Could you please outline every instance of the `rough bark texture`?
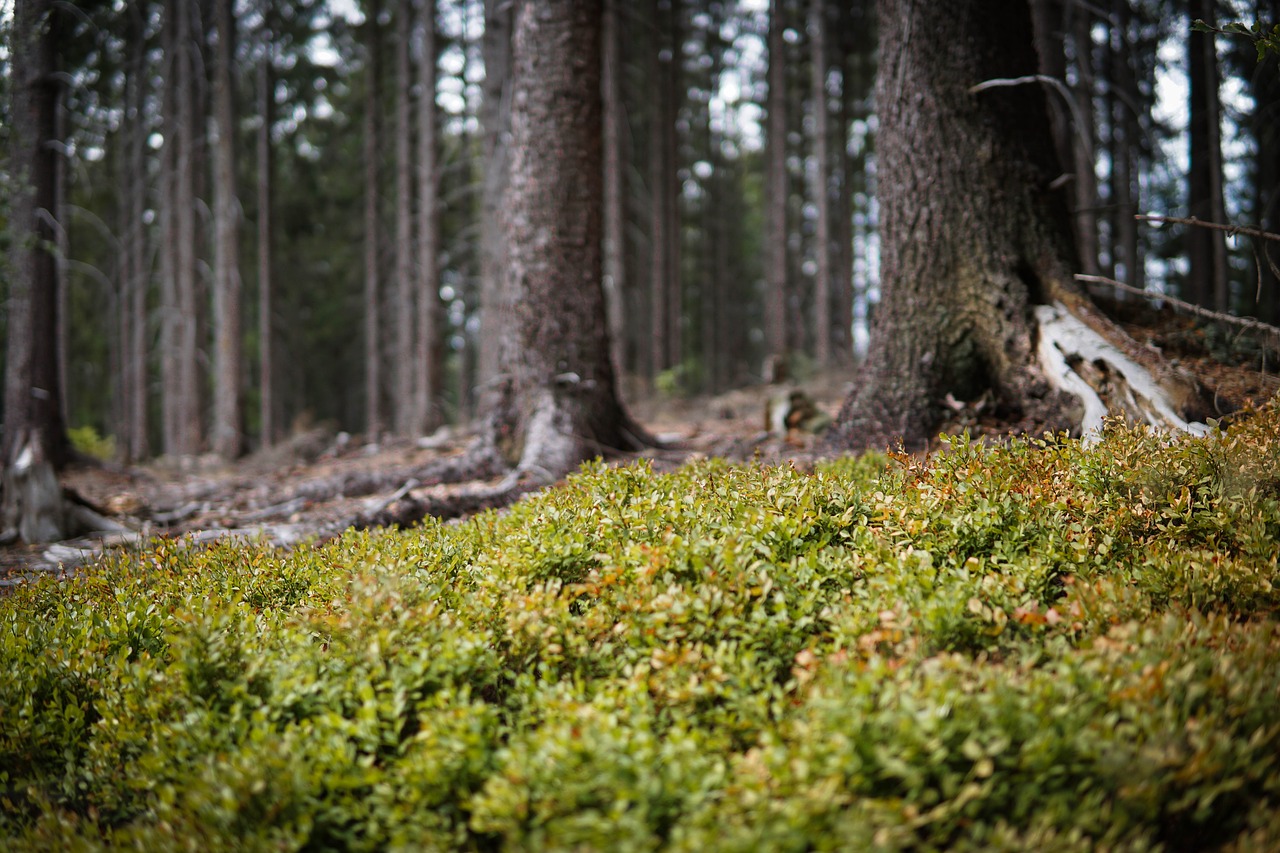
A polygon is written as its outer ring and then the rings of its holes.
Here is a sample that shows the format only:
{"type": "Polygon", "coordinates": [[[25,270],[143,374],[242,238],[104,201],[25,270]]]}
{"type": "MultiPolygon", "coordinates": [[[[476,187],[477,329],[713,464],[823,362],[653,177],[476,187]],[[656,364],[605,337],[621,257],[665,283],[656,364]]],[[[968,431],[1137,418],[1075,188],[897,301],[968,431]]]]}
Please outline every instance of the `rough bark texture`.
{"type": "Polygon", "coordinates": [[[1008,413],[1042,426],[1063,427],[1061,395],[1051,393],[1034,365],[1033,305],[1065,285],[1070,250],[1065,208],[1047,187],[1057,174],[1043,93],[1038,87],[1007,87],[971,94],[968,88],[985,80],[1034,74],[1036,63],[1028,6],[1018,0],[997,3],[879,0],[881,61],[876,95],[880,118],[878,141],[882,236],[882,294],[865,367],[830,436],[840,448],[882,448],[900,439],[911,448],[930,439],[946,394],[969,401],[991,391],[1008,413]]]}
{"type": "Polygon", "coordinates": [[[602,292],[602,111],[600,89],[600,0],[526,0],[517,4],[514,43],[511,168],[504,218],[507,249],[507,290],[511,296],[512,316],[502,338],[502,378],[488,404],[488,436],[494,448],[523,473],[540,480],[556,479],[606,448],[629,446],[627,417],[616,395],[602,292]]]}
{"type": "Polygon", "coordinates": [[[17,0],[14,8],[12,101],[10,137],[11,163],[17,190],[11,201],[13,239],[10,272],[5,373],[3,450],[4,466],[3,527],[28,542],[53,540],[63,535],[61,496],[55,472],[65,462],[68,452],[61,402],[57,356],[58,295],[56,261],[52,250],[56,237],[56,118],[59,90],[55,55],[59,20],[52,3],[45,0],[17,0]]]}
{"type": "Polygon", "coordinates": [[[233,85],[234,35],[232,0],[217,0],[215,14],[217,41],[214,87],[215,119],[217,135],[214,151],[215,243],[214,319],[215,329],[214,399],[212,433],[213,450],[224,459],[234,459],[241,453],[241,280],[239,264],[239,205],[236,184],[235,151],[235,118],[233,85]]]}

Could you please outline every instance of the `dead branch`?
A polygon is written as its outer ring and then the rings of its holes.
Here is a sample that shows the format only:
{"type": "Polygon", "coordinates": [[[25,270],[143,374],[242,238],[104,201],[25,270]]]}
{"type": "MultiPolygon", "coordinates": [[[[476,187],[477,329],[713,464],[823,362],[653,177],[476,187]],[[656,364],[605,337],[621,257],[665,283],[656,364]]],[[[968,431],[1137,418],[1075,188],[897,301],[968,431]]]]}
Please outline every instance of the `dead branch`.
{"type": "Polygon", "coordinates": [[[1160,215],[1136,214],[1134,219],[1141,221],[1181,224],[1212,229],[1226,232],[1230,234],[1241,234],[1271,241],[1280,241],[1280,234],[1270,232],[1244,226],[1225,224],[1200,220],[1193,217],[1189,218],[1173,217],[1160,215]]]}
{"type": "Polygon", "coordinates": [[[1252,330],[1273,339],[1273,344],[1280,348],[1280,328],[1255,319],[1234,316],[1207,309],[1165,294],[1146,291],[1108,277],[1093,275],[1077,274],[1073,277],[1079,281],[1107,284],[1125,292],[1131,293],[1148,299],[1165,301],[1180,309],[1202,317],[1252,330]]]}

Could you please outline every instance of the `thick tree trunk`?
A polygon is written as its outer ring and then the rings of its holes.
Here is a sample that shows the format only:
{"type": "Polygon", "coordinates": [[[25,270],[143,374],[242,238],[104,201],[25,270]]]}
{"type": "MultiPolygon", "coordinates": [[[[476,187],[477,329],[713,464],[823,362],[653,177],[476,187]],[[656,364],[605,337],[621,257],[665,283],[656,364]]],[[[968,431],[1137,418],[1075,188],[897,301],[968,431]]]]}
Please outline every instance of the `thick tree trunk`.
{"type": "Polygon", "coordinates": [[[1032,307],[1066,284],[1070,252],[1065,211],[1048,187],[1057,174],[1043,93],[1036,87],[998,88],[972,95],[968,88],[989,79],[1020,77],[1037,70],[1028,7],[1018,0],[1005,0],[994,7],[971,0],[946,4],[883,0],[878,4],[881,39],[881,62],[876,96],[880,118],[878,143],[882,238],[882,298],[858,389],[846,402],[831,437],[839,447],[883,447],[900,439],[913,448],[927,442],[940,418],[939,404],[947,394],[971,401],[991,390],[1008,414],[1047,428],[1065,426],[1063,396],[1053,392],[1036,368],[1032,307]]]}
{"type": "Polygon", "coordinates": [[[429,432],[441,423],[440,395],[443,389],[443,345],[439,320],[440,312],[439,244],[440,236],[440,179],[438,114],[436,102],[437,75],[436,0],[424,0],[421,13],[422,51],[419,68],[418,139],[418,199],[419,205],[417,323],[416,346],[414,361],[415,377],[415,421],[421,431],[429,432]]]}
{"type": "Polygon", "coordinates": [[[366,11],[365,77],[364,146],[365,191],[364,200],[364,327],[366,400],[365,427],[368,440],[377,443],[384,428],[382,403],[381,322],[381,290],[379,265],[381,242],[381,231],[379,217],[379,156],[381,145],[380,99],[381,84],[379,0],[371,0],[366,11]]]}
{"type": "Polygon", "coordinates": [[[489,406],[487,435],[492,444],[522,474],[541,481],[558,478],[605,449],[634,444],[628,433],[629,421],[616,394],[602,291],[602,141],[600,0],[524,0],[516,4],[510,181],[504,218],[508,257],[506,287],[511,295],[512,321],[503,331],[502,384],[489,406]]]}
{"type": "Polygon", "coordinates": [[[61,146],[57,144],[56,117],[59,94],[55,49],[58,42],[59,17],[49,0],[16,0],[13,19],[10,150],[16,193],[11,200],[12,232],[5,372],[3,449],[4,491],[0,517],[6,537],[19,536],[28,543],[62,538],[65,528],[56,472],[66,460],[68,448],[62,411],[57,347],[58,307],[58,278],[53,248],[56,240],[56,159],[61,146]]]}
{"type": "Polygon", "coordinates": [[[213,451],[225,459],[234,459],[241,454],[241,327],[241,280],[239,264],[239,205],[236,187],[234,94],[233,90],[234,34],[232,0],[216,0],[217,56],[215,66],[214,96],[217,136],[214,150],[215,244],[214,319],[215,331],[214,398],[212,436],[213,451]]]}

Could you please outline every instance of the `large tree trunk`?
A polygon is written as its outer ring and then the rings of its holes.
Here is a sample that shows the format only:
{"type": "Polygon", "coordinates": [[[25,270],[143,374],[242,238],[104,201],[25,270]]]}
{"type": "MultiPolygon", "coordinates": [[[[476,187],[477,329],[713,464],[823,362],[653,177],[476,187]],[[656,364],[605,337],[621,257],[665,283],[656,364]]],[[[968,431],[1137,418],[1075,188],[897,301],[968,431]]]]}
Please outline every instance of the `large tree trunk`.
{"type": "Polygon", "coordinates": [[[374,443],[380,439],[383,429],[381,350],[381,293],[379,264],[381,243],[381,231],[379,217],[379,157],[381,145],[380,99],[381,87],[379,0],[370,0],[366,13],[364,132],[364,168],[365,172],[364,217],[364,328],[366,400],[365,427],[368,440],[374,443]]]}
{"type": "Polygon", "coordinates": [[[3,448],[4,492],[0,515],[6,538],[16,535],[29,543],[60,539],[66,530],[56,472],[66,460],[68,450],[61,401],[57,355],[58,297],[56,260],[52,250],[56,240],[56,159],[61,146],[56,143],[56,115],[59,92],[56,63],[59,18],[49,0],[16,0],[13,19],[10,147],[16,190],[11,202],[13,232],[6,347],[3,448]]]}
{"type": "Polygon", "coordinates": [[[630,446],[629,422],[616,393],[602,290],[602,141],[600,0],[524,0],[516,4],[512,114],[511,172],[504,217],[507,251],[507,289],[511,295],[512,315],[502,339],[502,380],[488,404],[488,436],[495,448],[523,474],[538,481],[556,479],[605,449],[630,446]]]}
{"type": "Polygon", "coordinates": [[[214,400],[212,432],[213,451],[225,459],[234,459],[241,454],[241,281],[239,263],[239,205],[236,187],[234,94],[233,90],[234,36],[232,0],[216,0],[217,57],[214,85],[215,119],[217,134],[214,152],[215,242],[214,320],[215,328],[214,400]]]}
{"type": "Polygon", "coordinates": [[[418,119],[418,199],[419,203],[417,325],[414,365],[415,423],[421,431],[430,431],[441,423],[440,395],[443,389],[443,349],[439,319],[440,311],[439,247],[440,233],[440,181],[438,115],[436,101],[437,75],[436,0],[423,0],[420,25],[423,36],[418,78],[419,88],[418,119]]]}
{"type": "Polygon", "coordinates": [[[971,95],[969,87],[993,78],[1014,78],[1037,71],[1028,6],[1019,0],[1002,0],[997,8],[971,0],[956,3],[879,0],[881,61],[877,87],[879,178],[882,231],[882,298],[858,389],[847,399],[831,437],[842,448],[883,447],[899,439],[913,447],[926,443],[941,418],[940,402],[948,395],[972,401],[991,390],[1009,414],[1049,428],[1065,426],[1063,396],[1054,392],[1036,367],[1032,308],[1066,283],[1070,251],[1065,206],[1047,187],[1057,174],[1043,93],[1036,87],[999,88],[971,95]]]}

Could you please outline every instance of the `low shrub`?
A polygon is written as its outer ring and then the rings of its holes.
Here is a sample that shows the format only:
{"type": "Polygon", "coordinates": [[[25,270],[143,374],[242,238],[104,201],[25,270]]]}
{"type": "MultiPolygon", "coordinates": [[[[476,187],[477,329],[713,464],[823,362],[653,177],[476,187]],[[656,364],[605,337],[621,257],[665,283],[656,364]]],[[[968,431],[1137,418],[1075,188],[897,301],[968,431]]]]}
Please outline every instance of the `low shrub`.
{"type": "Polygon", "coordinates": [[[168,540],[106,560],[74,579],[25,585],[0,602],[0,840],[5,848],[459,849],[1256,849],[1280,843],[1280,678],[1276,540],[1280,540],[1280,412],[1268,407],[1207,438],[1174,438],[1112,424],[1093,448],[1057,437],[987,447],[960,435],[930,459],[870,456],[824,463],[809,471],[707,460],[661,474],[644,465],[588,466],[559,487],[455,526],[431,522],[406,532],[356,533],[284,554],[250,541],[198,549],[168,540]]]}

